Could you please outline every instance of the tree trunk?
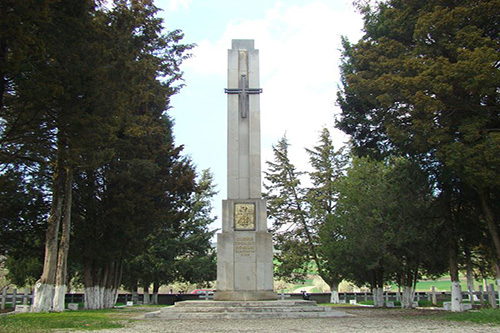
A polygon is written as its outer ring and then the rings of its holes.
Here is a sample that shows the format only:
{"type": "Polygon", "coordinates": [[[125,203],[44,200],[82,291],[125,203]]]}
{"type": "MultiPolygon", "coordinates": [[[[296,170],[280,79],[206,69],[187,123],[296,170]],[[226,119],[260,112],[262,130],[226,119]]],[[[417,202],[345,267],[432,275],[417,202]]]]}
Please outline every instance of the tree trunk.
{"type": "Polygon", "coordinates": [[[384,280],[383,275],[383,271],[380,267],[379,269],[376,269],[373,273],[374,282],[373,286],[374,286],[372,291],[373,293],[374,307],[383,307],[384,305],[383,290],[384,280]]]}
{"type": "Polygon", "coordinates": [[[102,309],[101,296],[101,292],[100,288],[99,283],[102,274],[101,270],[96,268],[94,263],[92,259],[87,258],[84,263],[84,283],[85,287],[84,292],[84,309],[102,309]]]}
{"type": "Polygon", "coordinates": [[[100,296],[101,293],[100,288],[97,284],[92,286],[86,286],[85,289],[85,309],[90,309],[94,310],[103,308],[102,307],[102,305],[100,301],[101,297],[100,296]]]}
{"type": "Polygon", "coordinates": [[[64,184],[64,174],[61,169],[59,160],[55,167],[53,177],[52,202],[50,213],[48,218],[45,245],[45,254],[43,270],[41,277],[35,284],[35,298],[33,306],[33,312],[50,311],[52,308],[57,267],[58,237],[62,212],[64,184]]]}
{"type": "Polygon", "coordinates": [[[374,305],[374,307],[383,307],[384,305],[383,292],[383,288],[377,286],[372,289],[374,305]]]}
{"type": "Polygon", "coordinates": [[[335,304],[336,304],[340,303],[339,294],[338,290],[339,284],[338,282],[334,282],[330,284],[331,295],[330,296],[330,303],[335,304]]]}
{"type": "Polygon", "coordinates": [[[450,239],[449,253],[450,273],[450,277],[452,285],[451,293],[452,301],[451,311],[456,312],[462,311],[461,302],[462,304],[462,299],[461,288],[459,278],[456,241],[450,239]]]}
{"type": "Polygon", "coordinates": [[[85,293],[85,309],[97,309],[112,308],[116,303],[121,275],[121,263],[112,262],[114,263],[109,263],[98,269],[92,268],[93,269],[87,268],[88,264],[85,265],[84,273],[85,293]]]}
{"type": "Polygon", "coordinates": [[[471,254],[469,248],[465,248],[466,266],[467,284],[467,288],[469,293],[469,297],[471,304],[474,304],[474,285],[473,266],[471,256],[471,254]]]}
{"type": "Polygon", "coordinates": [[[118,297],[118,290],[121,283],[122,274],[123,266],[123,262],[121,259],[115,263],[115,266],[113,278],[111,290],[112,296],[111,300],[110,307],[114,307],[117,301],[118,297]]]}
{"type": "Polygon", "coordinates": [[[489,203],[489,199],[487,194],[483,191],[479,191],[479,195],[480,197],[483,210],[484,218],[487,223],[488,229],[493,242],[495,248],[496,260],[500,260],[500,239],[498,227],[498,223],[495,222],[494,214],[492,209],[489,203]]]}
{"type": "Polygon", "coordinates": [[[84,295],[84,309],[90,309],[89,305],[92,302],[90,298],[90,293],[87,292],[91,289],[89,289],[92,284],[91,277],[92,276],[91,269],[91,261],[88,257],[84,257],[83,273],[84,295]]]}
{"type": "Polygon", "coordinates": [[[500,306],[500,266],[499,261],[495,261],[495,271],[496,275],[497,291],[498,295],[497,304],[499,306],[495,306],[495,308],[499,308],[497,307],[500,306]]]}
{"type": "Polygon", "coordinates": [[[137,304],[138,302],[138,287],[139,286],[135,285],[132,292],[132,298],[133,304],[137,304]]]}
{"type": "Polygon", "coordinates": [[[65,300],[67,277],[67,260],[70,242],[71,218],[72,193],[73,175],[72,170],[69,167],[66,171],[64,194],[64,202],[61,231],[61,237],[59,246],[57,268],[56,275],[54,299],[53,300],[53,310],[60,312],[64,311],[65,305],[65,300]]]}
{"type": "Polygon", "coordinates": [[[403,286],[401,303],[401,307],[404,309],[409,309],[413,308],[413,305],[415,293],[415,289],[411,286],[403,286]]]}
{"type": "Polygon", "coordinates": [[[109,265],[107,279],[105,286],[103,286],[103,301],[102,299],[103,308],[113,308],[116,303],[117,298],[118,294],[118,288],[120,283],[121,277],[121,262],[114,262],[109,265]]]}
{"type": "Polygon", "coordinates": [[[153,289],[152,302],[150,303],[157,305],[158,303],[158,296],[160,285],[158,282],[154,282],[153,285],[153,289]]]}
{"type": "Polygon", "coordinates": [[[149,291],[149,285],[145,285],[144,287],[143,298],[143,304],[145,305],[150,304],[149,291]]]}

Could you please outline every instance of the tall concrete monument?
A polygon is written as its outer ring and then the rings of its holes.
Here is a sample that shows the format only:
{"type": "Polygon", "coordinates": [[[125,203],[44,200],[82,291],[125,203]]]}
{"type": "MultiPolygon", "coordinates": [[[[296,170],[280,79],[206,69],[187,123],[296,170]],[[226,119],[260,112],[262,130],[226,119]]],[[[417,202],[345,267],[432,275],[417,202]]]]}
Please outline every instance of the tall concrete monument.
{"type": "Polygon", "coordinates": [[[228,50],[228,88],[224,90],[228,95],[228,199],[223,201],[222,232],[217,234],[217,290],[214,295],[215,300],[269,300],[278,299],[273,289],[273,255],[272,238],[267,229],[266,201],[261,198],[260,112],[260,94],[263,90],[259,88],[259,52],[255,49],[253,40],[232,40],[232,49],[228,50]]]}

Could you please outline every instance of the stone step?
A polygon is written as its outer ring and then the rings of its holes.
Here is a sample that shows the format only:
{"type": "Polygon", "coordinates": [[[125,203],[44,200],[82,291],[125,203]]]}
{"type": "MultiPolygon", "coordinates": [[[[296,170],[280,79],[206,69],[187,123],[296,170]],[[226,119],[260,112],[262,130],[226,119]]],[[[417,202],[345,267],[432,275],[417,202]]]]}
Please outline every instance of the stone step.
{"type": "Polygon", "coordinates": [[[312,301],[294,300],[287,301],[191,301],[177,302],[174,306],[162,309],[158,311],[145,314],[145,318],[155,318],[168,320],[173,319],[237,319],[280,318],[315,318],[336,317],[347,316],[344,312],[335,310],[329,307],[317,306],[316,302],[312,301]]]}
{"type": "Polygon", "coordinates": [[[229,319],[284,319],[288,318],[292,319],[309,318],[323,318],[342,317],[347,315],[345,313],[338,311],[333,311],[331,312],[267,312],[262,313],[254,312],[237,312],[215,313],[186,313],[178,312],[180,313],[171,312],[173,313],[162,312],[161,314],[153,315],[152,313],[146,314],[146,318],[154,318],[168,320],[174,320],[178,319],[185,320],[190,320],[194,319],[198,320],[229,319]]]}
{"type": "Polygon", "coordinates": [[[314,307],[318,304],[314,301],[301,300],[269,301],[208,301],[203,300],[199,301],[187,301],[177,302],[174,307],[267,307],[281,307],[304,306],[309,306],[314,307]]]}

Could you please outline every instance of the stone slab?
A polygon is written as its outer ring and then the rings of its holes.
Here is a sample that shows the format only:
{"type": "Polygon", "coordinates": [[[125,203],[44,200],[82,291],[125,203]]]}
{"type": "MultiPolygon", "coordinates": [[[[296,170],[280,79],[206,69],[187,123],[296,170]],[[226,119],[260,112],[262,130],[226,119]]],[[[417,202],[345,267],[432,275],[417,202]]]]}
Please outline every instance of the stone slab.
{"type": "Polygon", "coordinates": [[[16,305],[15,308],[15,312],[20,313],[26,313],[31,311],[31,306],[29,305],[16,305]]]}
{"type": "Polygon", "coordinates": [[[79,304],[77,303],[69,303],[68,305],[68,309],[71,310],[75,311],[78,310],[79,306],[79,304]]]}

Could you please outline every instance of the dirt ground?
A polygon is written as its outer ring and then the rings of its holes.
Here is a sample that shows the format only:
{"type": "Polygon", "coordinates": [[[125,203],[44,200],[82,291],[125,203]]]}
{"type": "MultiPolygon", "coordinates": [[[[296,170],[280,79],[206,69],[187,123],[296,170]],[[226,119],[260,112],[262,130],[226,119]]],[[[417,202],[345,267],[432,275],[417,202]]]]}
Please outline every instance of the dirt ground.
{"type": "Polygon", "coordinates": [[[500,332],[500,326],[484,325],[468,323],[447,321],[439,318],[443,315],[443,311],[358,308],[336,308],[336,310],[345,312],[348,316],[335,318],[315,319],[262,319],[240,320],[177,320],[143,319],[125,324],[126,328],[100,331],[108,333],[143,332],[151,333],[162,332],[431,332],[500,332]]]}

